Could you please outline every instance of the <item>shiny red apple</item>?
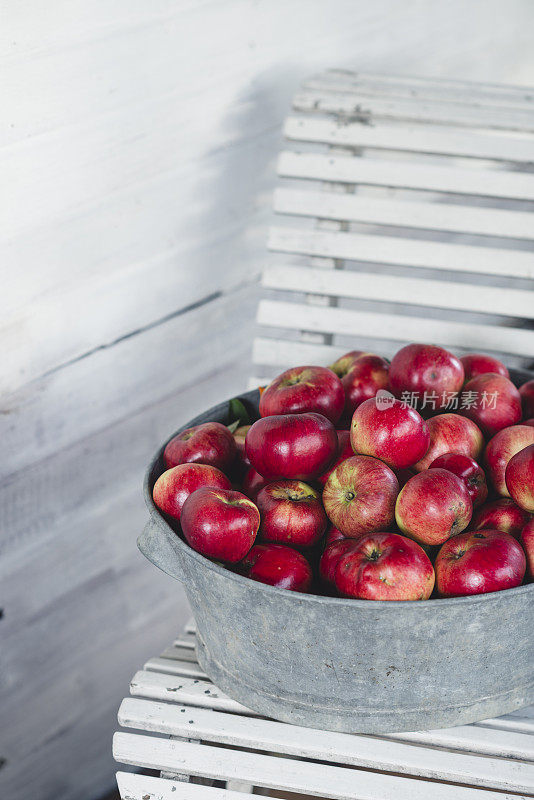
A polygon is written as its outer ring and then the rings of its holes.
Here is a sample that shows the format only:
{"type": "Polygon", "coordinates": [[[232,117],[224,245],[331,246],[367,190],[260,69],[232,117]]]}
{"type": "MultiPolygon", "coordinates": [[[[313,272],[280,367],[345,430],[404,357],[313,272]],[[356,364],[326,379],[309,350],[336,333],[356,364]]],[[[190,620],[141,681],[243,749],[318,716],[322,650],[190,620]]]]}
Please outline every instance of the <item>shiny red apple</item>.
{"type": "Polygon", "coordinates": [[[350,420],[355,410],[363,401],[376,396],[378,390],[388,388],[388,382],[389,364],[383,357],[370,353],[360,355],[349,370],[341,379],[345,394],[345,402],[343,414],[343,418],[350,420]]]}
{"type": "Polygon", "coordinates": [[[461,388],[464,381],[464,369],[460,360],[450,352],[438,346],[426,344],[410,344],[400,349],[392,359],[389,372],[390,388],[397,398],[405,399],[409,396],[419,410],[423,410],[423,404],[430,411],[436,411],[447,407],[461,388]]]}
{"type": "Polygon", "coordinates": [[[485,354],[480,353],[463,355],[460,359],[464,368],[465,376],[465,381],[469,381],[470,379],[482,374],[489,373],[499,374],[509,379],[509,372],[507,368],[502,362],[495,358],[485,354]]]}
{"type": "Polygon", "coordinates": [[[216,422],[207,422],[187,429],[179,433],[169,441],[164,450],[163,458],[166,469],[185,463],[200,463],[216,467],[223,472],[229,470],[233,463],[236,455],[236,445],[232,434],[223,424],[216,422]]]}
{"type": "Polygon", "coordinates": [[[439,594],[443,597],[450,597],[494,592],[519,586],[523,579],[526,567],[525,555],[520,545],[511,535],[499,530],[484,529],[484,530],[466,532],[453,537],[442,546],[435,560],[436,584],[439,594]]]}
{"type": "Polygon", "coordinates": [[[504,497],[510,496],[505,479],[505,472],[510,459],[521,450],[534,443],[534,427],[521,424],[508,427],[498,432],[487,444],[484,455],[488,476],[498,494],[504,497]]]}
{"type": "Polygon", "coordinates": [[[505,479],[508,490],[513,500],[525,511],[530,513],[534,513],[534,443],[517,452],[510,460],[506,468],[505,479]]]}
{"type": "Polygon", "coordinates": [[[465,483],[474,507],[481,505],[487,499],[488,491],[485,473],[481,466],[473,459],[468,456],[457,453],[445,453],[431,463],[429,469],[444,469],[451,472],[461,479],[465,483]]]}
{"type": "Polygon", "coordinates": [[[325,547],[332,543],[346,538],[342,532],[333,525],[330,525],[327,530],[325,536],[325,547]]]}
{"type": "Polygon", "coordinates": [[[261,514],[260,539],[264,541],[286,544],[296,547],[309,547],[318,542],[325,532],[328,521],[319,494],[309,485],[301,481],[283,479],[269,484],[260,490],[255,501],[261,514]]]}
{"type": "Polygon", "coordinates": [[[203,487],[228,490],[232,488],[229,480],[220,470],[215,467],[202,464],[186,463],[167,470],[158,478],[154,485],[153,492],[154,503],[162,512],[179,521],[184,503],[190,494],[203,487]]]}
{"type": "Polygon", "coordinates": [[[469,524],[472,514],[472,501],[464,481],[451,472],[444,469],[430,469],[416,475],[407,482],[398,495],[395,512],[395,519],[400,530],[406,535],[425,545],[435,545],[443,543],[450,537],[463,531],[469,524]]]}
{"type": "Polygon", "coordinates": [[[364,533],[386,529],[394,520],[395,503],[399,489],[398,481],[393,471],[383,462],[370,456],[356,455],[344,461],[336,467],[330,476],[323,490],[323,501],[326,512],[331,522],[347,537],[356,537],[364,533]]]}
{"type": "Polygon", "coordinates": [[[486,437],[492,437],[499,431],[507,427],[518,423],[522,416],[521,399],[518,390],[511,381],[504,376],[492,373],[485,373],[470,380],[465,385],[460,398],[459,413],[473,420],[478,426],[486,437]]]}
{"type": "Polygon", "coordinates": [[[372,600],[422,600],[430,598],[435,582],[434,570],[428,556],[418,544],[396,533],[379,532],[363,536],[354,542],[354,546],[341,553],[334,568],[334,583],[341,596],[372,600]]]}
{"type": "Polygon", "coordinates": [[[429,468],[430,464],[438,457],[446,453],[452,452],[468,456],[476,461],[481,454],[484,444],[484,440],[481,432],[477,425],[469,419],[453,413],[442,413],[426,421],[430,437],[430,443],[426,454],[414,466],[415,471],[421,471],[429,468]]]}
{"type": "Polygon", "coordinates": [[[186,540],[193,549],[208,557],[227,563],[236,563],[242,560],[253,546],[260,524],[260,516],[257,506],[248,498],[239,492],[228,490],[205,487],[192,493],[186,500],[183,506],[180,520],[183,533],[186,540]]]}
{"type": "Polygon", "coordinates": [[[365,351],[355,350],[347,353],[340,357],[333,363],[329,367],[339,378],[343,378],[349,371],[359,357],[365,354],[365,351]]]}
{"type": "Polygon", "coordinates": [[[338,445],[338,454],[336,459],[330,467],[322,475],[317,478],[317,482],[324,487],[328,478],[335,467],[347,458],[353,456],[354,454],[350,440],[350,432],[347,430],[341,430],[337,429],[338,445]]]}
{"type": "Polygon", "coordinates": [[[470,528],[473,530],[486,529],[497,529],[508,533],[517,538],[529,517],[528,513],[522,509],[510,498],[501,498],[501,499],[484,504],[474,513],[470,528]]]}
{"type": "Polygon", "coordinates": [[[254,501],[256,498],[259,491],[268,484],[268,480],[261,475],[251,466],[244,475],[241,487],[244,494],[254,501]]]}
{"type": "Polygon", "coordinates": [[[521,398],[523,418],[527,418],[534,417],[534,379],[532,379],[523,384],[519,389],[519,393],[521,398]]]}
{"type": "Polygon", "coordinates": [[[335,569],[340,558],[344,555],[353,550],[358,540],[343,537],[342,539],[333,542],[326,546],[321,556],[319,563],[319,576],[322,582],[327,588],[332,589],[335,587],[335,569]]]}
{"type": "Polygon", "coordinates": [[[530,580],[534,580],[534,516],[525,525],[521,532],[519,539],[526,556],[527,570],[527,575],[530,580]]]}
{"type": "Polygon", "coordinates": [[[351,427],[351,443],[355,453],[372,456],[380,459],[394,469],[410,467],[420,460],[427,452],[430,441],[429,431],[426,423],[418,413],[408,405],[387,395],[379,395],[375,398],[364,401],[356,410],[353,416],[351,427]]]}
{"type": "Polygon", "coordinates": [[[332,464],[338,449],[338,438],[333,424],[321,414],[313,413],[303,413],[268,416],[256,421],[248,431],[245,444],[246,454],[255,470],[265,478],[271,480],[286,478],[301,480],[308,480],[317,478],[332,464]]]}
{"type": "Polygon", "coordinates": [[[253,580],[283,589],[305,593],[311,588],[313,577],[312,569],[307,559],[295,549],[282,544],[268,543],[255,545],[248,554],[243,563],[246,575],[253,580]]]}
{"type": "Polygon", "coordinates": [[[259,410],[262,417],[277,415],[313,412],[319,413],[334,423],[340,418],[344,407],[345,395],[340,379],[330,369],[316,366],[305,366],[290,368],[274,379],[263,392],[260,399],[259,410]]]}
{"type": "Polygon", "coordinates": [[[251,425],[249,424],[238,427],[234,432],[233,435],[236,447],[237,457],[241,463],[247,466],[247,468],[251,464],[249,463],[245,453],[245,441],[246,435],[251,425]]]}

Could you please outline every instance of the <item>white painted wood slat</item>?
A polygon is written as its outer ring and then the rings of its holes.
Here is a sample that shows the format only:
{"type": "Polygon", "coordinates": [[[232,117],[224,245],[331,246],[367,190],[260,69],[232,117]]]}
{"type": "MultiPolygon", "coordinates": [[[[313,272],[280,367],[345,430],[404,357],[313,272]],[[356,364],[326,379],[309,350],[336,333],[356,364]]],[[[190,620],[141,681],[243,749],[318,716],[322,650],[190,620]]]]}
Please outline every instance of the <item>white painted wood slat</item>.
{"type": "Polygon", "coordinates": [[[390,75],[375,73],[359,72],[337,69],[331,69],[303,81],[302,86],[308,88],[321,88],[329,90],[352,90],[381,95],[413,98],[417,97],[474,104],[481,104],[493,106],[508,105],[515,108],[534,109],[534,87],[468,81],[455,79],[435,78],[394,74],[390,75]]]}
{"type": "Polygon", "coordinates": [[[534,291],[507,289],[450,282],[345,271],[326,275],[321,270],[306,267],[277,266],[267,268],[263,274],[262,283],[266,288],[271,288],[299,292],[305,287],[307,292],[348,298],[395,302],[408,304],[530,318],[534,318],[534,291]]]}
{"type": "Polygon", "coordinates": [[[173,645],[175,647],[182,647],[187,649],[194,650],[196,645],[196,638],[194,633],[184,632],[181,636],[174,640],[173,645]]]}
{"type": "Polygon", "coordinates": [[[412,121],[420,123],[439,124],[513,131],[534,131],[534,110],[509,108],[506,112],[484,105],[476,107],[451,101],[441,102],[419,98],[388,98],[366,95],[354,90],[344,90],[326,91],[318,89],[306,89],[294,95],[293,104],[294,109],[306,112],[317,111],[358,117],[361,115],[362,121],[373,122],[375,118],[412,121]]]}
{"type": "Polygon", "coordinates": [[[534,275],[534,253],[478,246],[408,239],[394,236],[382,236],[357,233],[317,231],[288,227],[275,227],[270,228],[269,239],[269,249],[279,252],[317,256],[326,256],[341,259],[419,268],[425,268],[532,279],[534,275]]]}
{"type": "Polygon", "coordinates": [[[478,208],[471,206],[396,200],[321,191],[278,188],[274,194],[273,208],[277,213],[301,216],[308,216],[334,220],[458,233],[465,233],[483,236],[502,237],[534,240],[534,219],[531,213],[501,209],[478,208]]]}
{"type": "Polygon", "coordinates": [[[149,659],[144,665],[142,669],[156,672],[165,673],[203,680],[208,680],[207,676],[201,668],[196,663],[176,660],[166,657],[156,657],[149,659]]]}
{"type": "MultiPolygon", "coordinates": [[[[221,780],[237,780],[249,782],[253,785],[329,797],[335,800],[392,800],[399,797],[410,796],[411,800],[428,800],[428,784],[420,780],[364,771],[357,769],[287,759],[236,750],[119,732],[115,734],[113,744],[114,758],[120,762],[152,769],[169,770],[221,780]]],[[[517,800],[520,795],[441,783],[433,783],[431,796],[436,800],[517,800]]]]}
{"type": "Polygon", "coordinates": [[[511,730],[534,734],[534,707],[530,706],[526,711],[530,710],[531,713],[523,718],[515,715],[505,715],[499,718],[488,719],[476,724],[477,727],[489,728],[500,731],[507,731],[511,730]]]}
{"type": "Polygon", "coordinates": [[[177,647],[173,645],[162,652],[161,657],[171,660],[179,660],[183,662],[196,663],[196,657],[194,652],[191,648],[177,647]]]}
{"type": "Polygon", "coordinates": [[[208,786],[149,776],[128,772],[118,771],[116,775],[117,783],[120,794],[121,800],[257,800],[257,795],[208,786]]]}
{"type": "Polygon", "coordinates": [[[334,333],[399,341],[423,341],[438,342],[446,346],[469,348],[519,354],[527,356],[534,352],[534,331],[520,328],[511,328],[446,321],[332,308],[309,307],[295,303],[262,300],[259,305],[258,324],[274,327],[334,333]]]}
{"type": "Polygon", "coordinates": [[[134,676],[130,684],[130,691],[131,695],[157,700],[162,700],[213,709],[248,715],[253,715],[253,712],[227,696],[212,684],[199,679],[182,678],[171,675],[148,671],[138,671],[134,676]]]}
{"type": "Polygon", "coordinates": [[[445,193],[534,201],[534,174],[483,169],[437,166],[417,163],[379,159],[333,156],[325,154],[282,151],[278,161],[278,172],[279,176],[324,181],[422,190],[445,193]]]}
{"type": "Polygon", "coordinates": [[[532,161],[534,146],[533,136],[495,134],[489,135],[482,132],[405,124],[401,126],[383,123],[368,125],[348,120],[338,121],[332,118],[315,116],[288,116],[284,126],[284,134],[288,140],[341,145],[345,147],[354,147],[393,150],[429,154],[526,163],[532,161]]]}
{"type": "MultiPolygon", "coordinates": [[[[483,760],[476,756],[419,748],[378,738],[315,730],[268,720],[245,718],[202,709],[193,709],[126,698],[119,709],[119,721],[122,726],[142,730],[257,750],[273,751],[298,757],[339,763],[358,767],[486,787],[509,791],[534,791],[534,765],[511,760],[491,761],[483,760]]],[[[516,758],[534,760],[534,746],[531,737],[523,737],[525,746],[516,758]]]]}
{"type": "Polygon", "coordinates": [[[453,750],[499,758],[527,759],[531,762],[534,758],[534,725],[524,730],[513,728],[508,729],[504,735],[502,731],[477,725],[466,725],[451,728],[429,731],[406,732],[389,734],[386,739],[428,747],[449,748],[453,750]]]}
{"type": "MultiPolygon", "coordinates": [[[[252,357],[255,364],[272,365],[311,364],[326,365],[336,360],[340,354],[340,348],[333,345],[327,345],[273,338],[261,337],[255,337],[252,357]]],[[[261,385],[257,383],[257,378],[254,378],[254,386],[261,385]]]]}

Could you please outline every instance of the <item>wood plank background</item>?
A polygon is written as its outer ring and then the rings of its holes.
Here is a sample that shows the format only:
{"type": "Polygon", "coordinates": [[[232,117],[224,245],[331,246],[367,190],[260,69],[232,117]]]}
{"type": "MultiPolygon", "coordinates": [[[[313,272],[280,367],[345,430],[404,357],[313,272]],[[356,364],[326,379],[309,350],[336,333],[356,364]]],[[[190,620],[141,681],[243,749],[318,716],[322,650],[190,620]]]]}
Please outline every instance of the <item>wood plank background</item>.
{"type": "Polygon", "coordinates": [[[249,375],[259,275],[266,263],[266,234],[283,122],[300,79],[328,67],[534,84],[533,7],[529,0],[452,0],[448,3],[388,0],[372,5],[359,0],[248,0],[56,1],[47,5],[27,0],[6,6],[0,31],[0,158],[1,348],[0,480],[0,789],[8,800],[97,799],[114,784],[110,740],[118,706],[133,672],[179,630],[188,612],[181,587],[146,564],[134,546],[145,517],[140,489],[144,467],[158,443],[176,427],[214,402],[244,389],[249,375]]]}

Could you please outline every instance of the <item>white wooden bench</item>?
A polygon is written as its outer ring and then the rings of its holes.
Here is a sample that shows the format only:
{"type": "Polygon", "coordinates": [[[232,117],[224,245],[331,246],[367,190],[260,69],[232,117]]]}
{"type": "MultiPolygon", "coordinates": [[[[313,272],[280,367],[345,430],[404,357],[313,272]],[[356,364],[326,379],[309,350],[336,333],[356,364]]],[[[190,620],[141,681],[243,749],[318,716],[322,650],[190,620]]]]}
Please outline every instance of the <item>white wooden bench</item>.
{"type": "MultiPolygon", "coordinates": [[[[503,357],[511,365],[526,366],[534,359],[534,91],[514,87],[333,72],[309,80],[295,97],[294,111],[284,126],[288,143],[279,160],[280,185],[273,203],[283,222],[271,229],[269,245],[275,255],[262,276],[266,294],[257,311],[261,332],[254,344],[255,387],[286,366],[305,363],[327,364],[346,349],[374,349],[388,356],[404,342],[428,340],[462,351],[481,349],[503,357]]],[[[123,730],[114,736],[115,760],[157,775],[118,772],[117,779],[122,800],[233,800],[276,792],[350,800],[428,800],[503,800],[534,795],[534,708],[456,729],[375,737],[324,732],[263,719],[222,694],[199,668],[194,653],[194,626],[190,626],[180,639],[136,674],[118,715],[123,730]]]]}
{"type": "Polygon", "coordinates": [[[232,800],[252,796],[252,787],[344,800],[383,800],[391,798],[427,800],[430,794],[434,800],[511,800],[534,795],[534,706],[501,718],[446,730],[395,734],[380,737],[323,732],[261,718],[217,690],[197,664],[194,651],[194,624],[190,624],[181,637],[159,657],[150,659],[132,679],[129,698],[124,699],[119,710],[119,722],[126,730],[115,735],[114,756],[118,762],[161,772],[161,778],[119,771],[117,778],[122,800],[232,800]]]}
{"type": "Polygon", "coordinates": [[[444,81],[360,75],[334,71],[307,81],[294,100],[294,111],[285,124],[286,145],[278,160],[279,188],[275,191],[274,208],[281,220],[270,231],[269,246],[276,254],[262,276],[267,296],[259,303],[258,322],[262,329],[254,345],[255,374],[250,386],[258,385],[286,366],[307,363],[329,364],[344,349],[369,349],[388,355],[408,341],[433,341],[461,352],[481,349],[504,357],[511,366],[527,366],[534,358],[534,90],[444,81]]]}

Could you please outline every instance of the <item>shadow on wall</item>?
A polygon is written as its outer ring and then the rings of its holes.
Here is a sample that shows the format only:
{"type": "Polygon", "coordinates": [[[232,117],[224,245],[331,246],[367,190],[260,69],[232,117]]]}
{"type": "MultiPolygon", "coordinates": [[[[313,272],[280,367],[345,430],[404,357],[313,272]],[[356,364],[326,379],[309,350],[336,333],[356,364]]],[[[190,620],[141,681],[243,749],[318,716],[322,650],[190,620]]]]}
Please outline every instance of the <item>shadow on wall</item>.
{"type": "MultiPolygon", "coordinates": [[[[192,199],[199,209],[198,224],[208,237],[211,254],[217,261],[216,271],[227,270],[229,274],[233,272],[236,260],[244,265],[242,283],[258,280],[267,254],[267,227],[272,218],[272,195],[276,179],[276,161],[282,146],[284,120],[290,109],[292,96],[298,85],[299,77],[297,70],[273,69],[258,76],[239,94],[221,122],[221,139],[229,143],[212,149],[207,153],[212,168],[204,171],[192,199]]],[[[213,265],[206,264],[206,275],[213,265]]],[[[222,292],[230,291],[223,283],[222,292]]]]}

